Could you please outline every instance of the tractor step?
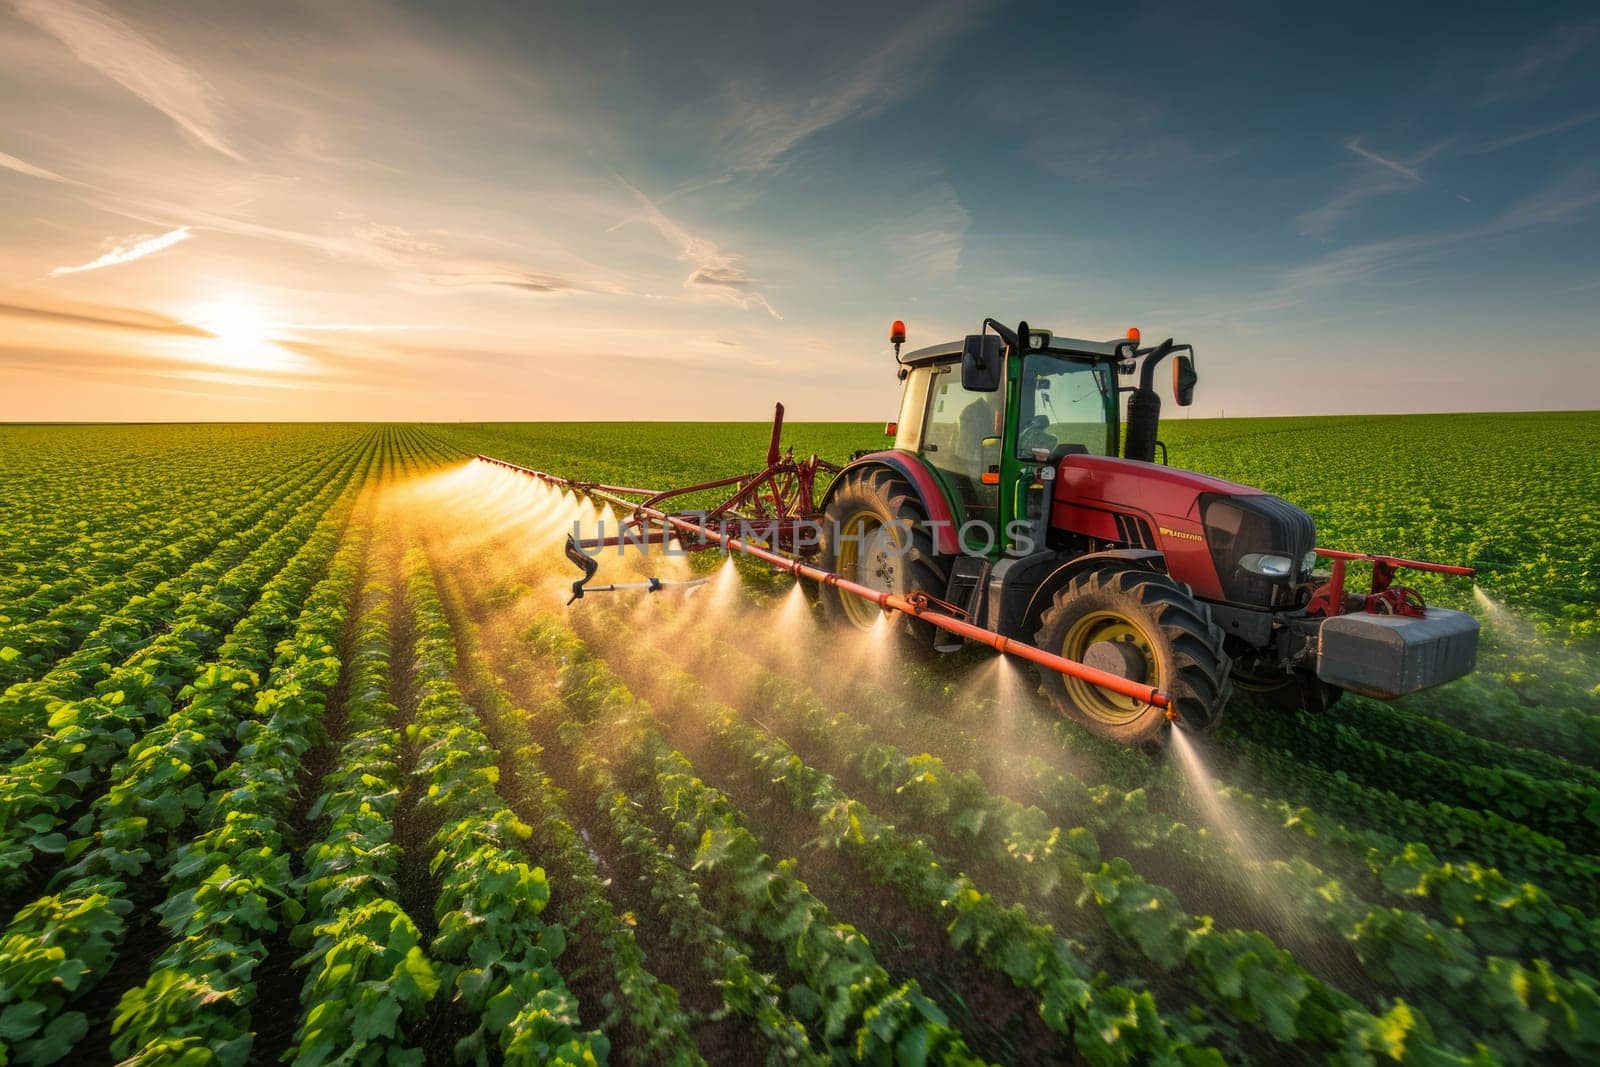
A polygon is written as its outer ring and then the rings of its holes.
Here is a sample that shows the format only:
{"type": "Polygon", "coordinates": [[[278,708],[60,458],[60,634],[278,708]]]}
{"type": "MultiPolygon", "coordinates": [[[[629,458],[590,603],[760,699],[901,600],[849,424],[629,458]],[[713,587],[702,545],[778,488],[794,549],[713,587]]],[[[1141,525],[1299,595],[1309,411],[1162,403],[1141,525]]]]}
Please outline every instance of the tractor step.
{"type": "MultiPolygon", "coordinates": [[[[989,560],[979,557],[962,555],[954,558],[948,585],[943,599],[961,610],[965,621],[981,626],[980,614],[983,596],[991,566],[989,560]]],[[[959,651],[966,645],[963,638],[943,630],[936,630],[933,647],[937,653],[951,653],[959,651]]]]}

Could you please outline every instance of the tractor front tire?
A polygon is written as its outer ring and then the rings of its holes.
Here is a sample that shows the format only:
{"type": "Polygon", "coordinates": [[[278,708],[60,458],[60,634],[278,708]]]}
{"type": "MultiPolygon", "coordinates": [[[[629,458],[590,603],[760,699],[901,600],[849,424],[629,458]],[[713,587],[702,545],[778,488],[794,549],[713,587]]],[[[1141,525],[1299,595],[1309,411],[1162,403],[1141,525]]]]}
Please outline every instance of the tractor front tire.
{"type": "MultiPolygon", "coordinates": [[[[950,570],[949,560],[937,554],[926,510],[910,483],[889,467],[870,467],[845,473],[831,494],[825,511],[820,566],[858,584],[904,596],[919,590],[939,599],[946,594],[950,570]]],[[[883,609],[868,600],[823,584],[819,591],[825,617],[843,626],[867,630],[875,624],[883,609]]],[[[897,630],[913,641],[916,647],[931,647],[934,627],[909,615],[897,615],[897,630]]]]}
{"type": "MultiPolygon", "coordinates": [[[[1168,694],[1180,724],[1193,731],[1207,731],[1217,723],[1231,693],[1230,660],[1223,647],[1224,634],[1186,586],[1165,574],[1146,569],[1113,565],[1097,567],[1078,574],[1054,594],[1051,605],[1043,614],[1035,642],[1041,648],[1157,688],[1168,694]]],[[[1096,733],[1128,745],[1162,744],[1165,740],[1166,710],[1041,667],[1043,688],[1057,712],[1096,733]]]]}

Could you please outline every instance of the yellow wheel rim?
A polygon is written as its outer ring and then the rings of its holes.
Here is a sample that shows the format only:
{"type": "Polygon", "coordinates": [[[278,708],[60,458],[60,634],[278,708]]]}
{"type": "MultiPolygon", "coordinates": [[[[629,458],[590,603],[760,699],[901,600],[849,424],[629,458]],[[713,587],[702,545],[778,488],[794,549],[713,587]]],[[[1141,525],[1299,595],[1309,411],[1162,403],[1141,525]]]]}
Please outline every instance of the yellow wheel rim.
{"type": "MultiPolygon", "coordinates": [[[[895,531],[885,526],[873,511],[863,510],[851,514],[839,527],[840,542],[836,556],[838,573],[846,579],[881,591],[902,593],[904,563],[895,531]]],[[[845,617],[860,629],[870,629],[883,613],[883,609],[873,602],[846,592],[838,594],[845,617]]]]}
{"type": "MultiPolygon", "coordinates": [[[[1083,663],[1093,645],[1106,642],[1127,646],[1139,654],[1134,659],[1144,665],[1132,680],[1162,689],[1159,664],[1153,642],[1145,628],[1138,621],[1116,612],[1103,611],[1091,613],[1073,623],[1064,637],[1061,652],[1064,657],[1083,663]]],[[[1063,675],[1063,680],[1071,703],[1088,716],[1107,725],[1123,725],[1139,717],[1151,706],[1147,702],[1106,690],[1080,679],[1063,675]]]]}

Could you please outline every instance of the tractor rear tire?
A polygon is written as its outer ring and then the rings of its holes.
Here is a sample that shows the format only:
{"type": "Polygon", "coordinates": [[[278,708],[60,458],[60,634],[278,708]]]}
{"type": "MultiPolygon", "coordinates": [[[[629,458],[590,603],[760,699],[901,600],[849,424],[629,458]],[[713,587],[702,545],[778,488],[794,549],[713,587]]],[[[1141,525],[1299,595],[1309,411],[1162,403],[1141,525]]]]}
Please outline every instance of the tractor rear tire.
{"type": "MultiPolygon", "coordinates": [[[[909,482],[889,467],[870,467],[843,474],[825,509],[820,566],[854,582],[903,596],[919,591],[941,599],[947,591],[951,561],[937,554],[925,507],[909,482]]],[[[843,626],[869,631],[883,610],[869,601],[824,584],[818,590],[825,617],[843,626]]],[[[894,613],[897,631],[919,648],[932,646],[934,627],[909,615],[894,613]]]]}
{"type": "MultiPolygon", "coordinates": [[[[1076,576],[1055,592],[1051,606],[1044,612],[1036,638],[1039,648],[1157,687],[1168,694],[1179,722],[1190,731],[1205,732],[1217,724],[1231,693],[1230,660],[1223,647],[1224,633],[1212,622],[1208,607],[1195,599],[1188,587],[1165,574],[1141,568],[1112,565],[1093,568],[1076,576]]],[[[1164,744],[1167,711],[1137,699],[1122,696],[1041,667],[1042,685],[1056,711],[1093,732],[1128,745],[1164,744]]]]}

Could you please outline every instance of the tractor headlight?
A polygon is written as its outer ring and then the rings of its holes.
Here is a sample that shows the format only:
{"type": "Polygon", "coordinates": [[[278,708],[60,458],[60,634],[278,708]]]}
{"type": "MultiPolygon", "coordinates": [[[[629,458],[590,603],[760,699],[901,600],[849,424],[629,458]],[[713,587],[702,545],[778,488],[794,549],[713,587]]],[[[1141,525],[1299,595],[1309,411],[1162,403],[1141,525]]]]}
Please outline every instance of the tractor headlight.
{"type": "Polygon", "coordinates": [[[1307,552],[1303,558],[1301,565],[1301,574],[1305,576],[1311,575],[1315,570],[1318,558],[1316,551],[1314,549],[1307,552]]]}
{"type": "Polygon", "coordinates": [[[1239,558],[1239,566],[1253,573],[1272,579],[1288,577],[1291,573],[1294,561],[1288,556],[1262,553],[1248,553],[1239,558]]]}
{"type": "Polygon", "coordinates": [[[1234,495],[1202,493],[1200,507],[1207,545],[1224,599],[1234,604],[1261,607],[1292,606],[1296,570],[1308,551],[1316,545],[1316,531],[1309,514],[1269,494],[1245,493],[1234,495]]]}

